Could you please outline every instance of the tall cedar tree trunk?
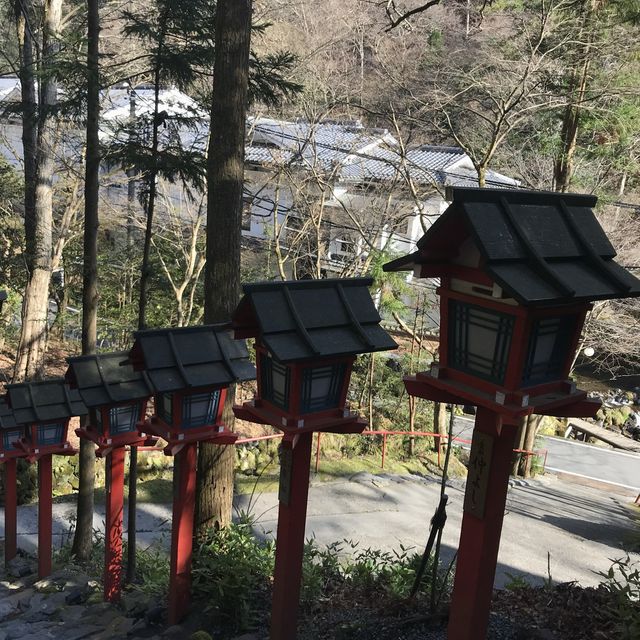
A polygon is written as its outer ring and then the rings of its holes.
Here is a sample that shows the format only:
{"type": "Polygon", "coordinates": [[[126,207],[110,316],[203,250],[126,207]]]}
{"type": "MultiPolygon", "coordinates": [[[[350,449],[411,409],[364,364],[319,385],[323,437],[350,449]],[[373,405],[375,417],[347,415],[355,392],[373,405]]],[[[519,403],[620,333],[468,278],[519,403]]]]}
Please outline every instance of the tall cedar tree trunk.
{"type": "Polygon", "coordinates": [[[41,376],[46,345],[49,288],[51,277],[52,257],[53,195],[52,183],[54,168],[54,147],[56,135],[56,121],[54,111],[57,100],[57,82],[53,69],[58,48],[58,36],[61,24],[62,0],[45,0],[43,17],[41,99],[37,115],[37,135],[34,149],[36,157],[28,152],[28,146],[33,144],[32,118],[35,110],[35,88],[34,84],[32,27],[29,23],[29,17],[34,14],[31,2],[18,3],[21,13],[17,13],[17,26],[21,52],[21,66],[31,62],[30,68],[21,68],[21,77],[28,83],[22,89],[27,115],[23,137],[27,143],[25,150],[25,226],[27,253],[28,279],[23,302],[21,335],[14,371],[14,380],[19,381],[41,376]],[[33,175],[27,176],[27,165],[33,175]]]}
{"type": "MultiPolygon", "coordinates": [[[[248,81],[252,4],[252,0],[219,0],[216,13],[215,59],[207,176],[207,259],[205,271],[205,323],[227,321],[238,303],[240,290],[240,256],[245,129],[248,94],[248,81]]],[[[200,443],[198,460],[196,530],[200,535],[210,528],[224,527],[230,522],[232,509],[234,452],[232,447],[200,443]]],[[[235,388],[231,387],[228,392],[224,415],[226,425],[233,426],[231,407],[235,396],[235,388]]]]}
{"type": "MultiPolygon", "coordinates": [[[[151,166],[150,170],[145,177],[148,185],[145,233],[138,305],[138,329],[145,329],[147,325],[146,315],[148,291],[148,283],[150,272],[150,254],[156,201],[158,168],[157,162],[160,120],[159,111],[159,99],[161,76],[160,60],[165,43],[168,9],[160,16],[160,39],[158,45],[158,58],[154,72],[154,106],[152,130],[151,166]]],[[[126,578],[127,582],[131,582],[135,579],[136,565],[137,466],[138,454],[137,447],[132,446],[130,450],[128,509],[128,528],[127,569],[126,578]]],[[[130,106],[130,115],[135,118],[135,105],[133,102],[130,106]]]]}
{"type": "Polygon", "coordinates": [[[140,283],[138,322],[138,329],[146,329],[146,315],[148,288],[148,281],[150,273],[150,255],[157,188],[158,165],[157,160],[159,141],[160,116],[159,111],[159,98],[161,78],[160,60],[163,54],[168,16],[168,9],[160,16],[160,32],[158,44],[158,57],[154,71],[154,107],[152,129],[151,166],[144,176],[148,186],[146,213],[146,223],[140,283]]]}
{"type": "MultiPolygon", "coordinates": [[[[87,99],[86,160],[84,194],[85,200],[84,223],[83,272],[82,355],[88,355],[96,353],[98,296],[97,283],[97,250],[99,219],[98,214],[100,150],[98,133],[99,117],[99,93],[100,89],[99,72],[99,0],[87,0],[87,99]]],[[[93,544],[94,481],[95,471],[95,455],[93,442],[83,438],[80,442],[79,465],[79,482],[76,529],[72,548],[72,552],[80,562],[86,562],[90,557],[93,544]]]]}
{"type": "Polygon", "coordinates": [[[562,192],[566,192],[569,188],[574,168],[574,160],[578,137],[581,114],[586,95],[592,56],[599,54],[594,49],[594,22],[597,18],[594,0],[590,0],[585,3],[581,29],[578,40],[582,43],[579,56],[572,70],[569,88],[568,102],[563,115],[560,137],[560,147],[554,165],[554,190],[562,192]]]}

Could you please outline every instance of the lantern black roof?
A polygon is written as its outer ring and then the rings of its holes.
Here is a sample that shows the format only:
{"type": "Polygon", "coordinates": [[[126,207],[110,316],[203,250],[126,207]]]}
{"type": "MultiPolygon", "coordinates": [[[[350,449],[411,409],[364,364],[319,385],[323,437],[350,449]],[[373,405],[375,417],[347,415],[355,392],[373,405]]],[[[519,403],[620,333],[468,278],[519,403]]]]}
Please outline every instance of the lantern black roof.
{"type": "Polygon", "coordinates": [[[77,390],[70,389],[65,383],[64,379],[60,378],[37,382],[20,383],[7,385],[7,395],[8,401],[18,425],[47,422],[58,420],[65,420],[71,417],[87,414],[87,410],[77,390]]]}
{"type": "Polygon", "coordinates": [[[268,282],[243,285],[244,296],[234,314],[233,323],[237,335],[248,336],[260,336],[261,341],[274,357],[282,362],[290,362],[308,359],[357,354],[398,348],[397,344],[379,325],[380,317],[375,307],[368,288],[373,282],[370,278],[338,279],[268,282]]]}
{"type": "Polygon", "coordinates": [[[228,324],[187,327],[139,331],[134,334],[135,343],[129,355],[134,368],[138,370],[144,369],[155,392],[169,392],[192,388],[219,386],[223,387],[238,381],[251,380],[256,378],[255,366],[250,362],[247,348],[245,342],[233,340],[228,324]]]}
{"type": "Polygon", "coordinates": [[[65,378],[71,388],[77,388],[83,401],[87,407],[94,407],[107,406],[146,398],[152,395],[153,391],[145,371],[136,371],[128,360],[128,352],[109,353],[67,358],[69,365],[65,378]]]}
{"type": "Polygon", "coordinates": [[[476,246],[481,258],[480,267],[500,286],[522,304],[550,304],[638,296],[640,292],[640,280],[613,261],[616,253],[593,213],[597,198],[590,195],[498,189],[453,188],[453,202],[417,243],[418,251],[384,265],[386,271],[410,270],[419,265],[445,265],[454,263],[460,248],[469,238],[476,246]]]}
{"type": "Polygon", "coordinates": [[[18,426],[17,424],[12,410],[9,406],[4,398],[0,398],[0,429],[14,429],[18,426]]]}

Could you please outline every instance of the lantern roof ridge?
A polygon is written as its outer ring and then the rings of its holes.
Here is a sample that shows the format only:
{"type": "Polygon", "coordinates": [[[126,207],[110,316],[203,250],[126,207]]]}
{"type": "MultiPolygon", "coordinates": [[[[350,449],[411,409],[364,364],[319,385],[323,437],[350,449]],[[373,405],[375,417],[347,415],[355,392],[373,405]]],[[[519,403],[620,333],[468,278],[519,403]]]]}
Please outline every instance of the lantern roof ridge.
{"type": "Polygon", "coordinates": [[[65,378],[70,387],[78,389],[79,393],[87,407],[97,407],[117,404],[146,398],[153,394],[153,389],[145,371],[136,371],[128,360],[128,351],[119,351],[66,358],[69,365],[65,378]]]}
{"type": "Polygon", "coordinates": [[[410,270],[420,265],[423,277],[436,277],[449,274],[451,265],[467,265],[460,261],[464,244],[468,239],[476,246],[481,259],[475,269],[483,271],[507,293],[524,305],[591,301],[640,295],[640,280],[615,262],[616,252],[592,211],[598,199],[592,195],[501,189],[455,188],[451,191],[452,201],[448,208],[417,243],[417,251],[384,265],[384,271],[410,270]]]}
{"type": "Polygon", "coordinates": [[[258,337],[270,353],[280,362],[292,362],[317,358],[354,355],[397,348],[396,343],[379,325],[381,319],[370,296],[369,287],[373,282],[372,278],[359,278],[343,279],[335,278],[320,280],[281,281],[260,282],[243,285],[244,296],[234,314],[233,325],[237,335],[244,337],[258,337]]]}
{"type": "Polygon", "coordinates": [[[15,419],[15,417],[11,408],[8,404],[5,398],[0,398],[0,429],[6,430],[9,429],[15,429],[18,425],[15,419]]]}
{"type": "Polygon", "coordinates": [[[160,393],[208,387],[223,387],[236,382],[255,379],[255,368],[250,361],[246,343],[232,339],[230,322],[214,324],[172,328],[151,329],[134,332],[135,343],[129,354],[129,360],[136,371],[145,371],[153,392],[160,393]]]}
{"type": "Polygon", "coordinates": [[[7,398],[15,419],[18,425],[33,423],[50,422],[58,420],[65,420],[74,416],[79,416],[87,413],[87,408],[77,390],[69,388],[63,378],[54,378],[42,381],[17,383],[7,385],[7,398]]]}

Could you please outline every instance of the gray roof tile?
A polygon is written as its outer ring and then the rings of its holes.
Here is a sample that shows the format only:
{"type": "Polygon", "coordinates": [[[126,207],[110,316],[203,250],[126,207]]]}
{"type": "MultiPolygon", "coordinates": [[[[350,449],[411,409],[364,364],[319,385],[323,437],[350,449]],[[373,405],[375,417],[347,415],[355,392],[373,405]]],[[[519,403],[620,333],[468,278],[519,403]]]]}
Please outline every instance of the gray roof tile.
{"type": "Polygon", "coordinates": [[[524,304],[546,304],[640,296],[640,280],[614,262],[615,251],[592,211],[597,198],[586,195],[518,190],[455,188],[453,192],[453,202],[417,244],[418,252],[384,265],[388,271],[410,269],[414,264],[445,263],[464,239],[464,231],[473,238],[484,260],[487,272],[511,295],[524,304]]]}
{"type": "Polygon", "coordinates": [[[18,426],[17,424],[12,410],[9,406],[4,398],[0,398],[0,429],[14,429],[18,426]]]}
{"type": "Polygon", "coordinates": [[[106,406],[136,400],[143,399],[152,395],[152,390],[149,382],[144,372],[135,371],[132,365],[127,362],[128,352],[109,353],[68,358],[69,368],[65,377],[72,388],[77,388],[86,406],[91,407],[106,406]]]}
{"type": "Polygon", "coordinates": [[[370,278],[340,279],[268,282],[244,285],[244,296],[234,314],[233,323],[235,329],[244,335],[259,335],[266,348],[280,361],[287,362],[394,349],[398,346],[379,325],[380,317],[374,305],[368,288],[372,282],[370,278]]]}
{"type": "Polygon", "coordinates": [[[18,425],[62,420],[86,414],[87,410],[77,390],[70,389],[65,383],[64,379],[60,378],[39,382],[21,383],[7,385],[7,397],[18,425]]]}
{"type": "Polygon", "coordinates": [[[139,331],[134,334],[136,341],[130,353],[130,359],[135,369],[140,370],[144,369],[155,392],[168,392],[201,387],[218,386],[223,387],[238,381],[255,379],[255,368],[249,359],[246,343],[232,339],[228,326],[224,325],[206,325],[201,326],[139,331]]]}

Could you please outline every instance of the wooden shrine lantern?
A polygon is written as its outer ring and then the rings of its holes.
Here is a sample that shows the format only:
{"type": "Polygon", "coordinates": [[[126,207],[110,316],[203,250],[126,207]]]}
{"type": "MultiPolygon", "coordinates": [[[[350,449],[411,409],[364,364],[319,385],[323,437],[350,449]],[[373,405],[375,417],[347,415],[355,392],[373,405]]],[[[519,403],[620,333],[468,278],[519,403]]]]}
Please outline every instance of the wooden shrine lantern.
{"type": "Polygon", "coordinates": [[[417,278],[440,278],[440,335],[439,358],[429,371],[404,378],[408,394],[439,402],[477,406],[454,591],[448,633],[449,640],[477,640],[485,638],[512,457],[518,421],[531,414],[559,416],[593,416],[601,405],[576,388],[569,375],[587,313],[593,301],[640,295],[640,281],[612,260],[617,255],[592,211],[597,199],[589,195],[497,189],[453,188],[452,203],[418,243],[416,252],[385,265],[385,271],[412,270],[417,278]]]}
{"type": "Polygon", "coordinates": [[[153,389],[155,409],[154,416],[139,426],[143,431],[162,438],[168,442],[167,453],[174,454],[186,444],[201,441],[211,441],[220,444],[233,444],[238,437],[222,425],[222,415],[227,387],[235,382],[255,379],[255,369],[249,360],[246,344],[232,339],[228,326],[222,325],[201,326],[139,331],[134,334],[136,342],[129,355],[135,370],[144,370],[153,389]]]}
{"type": "Polygon", "coordinates": [[[17,555],[17,458],[25,457],[24,451],[17,446],[17,442],[24,436],[24,427],[17,424],[13,412],[4,398],[0,398],[0,463],[3,463],[4,479],[4,546],[5,564],[9,563],[17,555]]]}
{"type": "Polygon", "coordinates": [[[318,430],[348,433],[360,433],[366,424],[347,407],[347,394],[353,364],[358,354],[394,349],[398,346],[379,325],[380,319],[368,289],[373,280],[366,278],[257,283],[243,286],[244,296],[234,314],[233,324],[237,338],[255,337],[258,390],[254,400],[234,409],[236,416],[254,422],[269,424],[288,433],[296,434],[318,430]]]}
{"type": "Polygon", "coordinates": [[[67,438],[69,421],[72,417],[86,414],[87,410],[78,392],[69,388],[63,378],[46,380],[41,382],[20,383],[7,385],[7,398],[17,424],[25,427],[25,434],[17,443],[17,447],[22,450],[29,461],[34,462],[46,455],[74,455],[78,452],[73,449],[67,438]]]}
{"type": "Polygon", "coordinates": [[[135,446],[155,443],[138,431],[138,423],[145,419],[147,401],[153,393],[145,371],[136,371],[128,361],[128,351],[68,358],[69,367],[65,377],[70,387],[77,389],[85,405],[91,410],[91,419],[85,427],[76,430],[77,434],[94,442],[97,446],[97,456],[102,457],[116,447],[135,446]]]}
{"type": "Polygon", "coordinates": [[[439,360],[429,372],[405,379],[407,387],[416,396],[430,389],[454,396],[445,401],[484,406],[512,419],[533,413],[555,415],[594,415],[598,403],[586,400],[586,392],[578,391],[568,378],[584,322],[592,301],[640,295],[640,281],[612,260],[616,253],[593,214],[596,198],[585,195],[492,189],[454,188],[452,203],[418,244],[418,252],[384,265],[385,271],[413,270],[416,278],[440,277],[440,337],[439,360]]]}
{"type": "Polygon", "coordinates": [[[0,447],[0,462],[21,457],[25,457],[25,453],[23,449],[16,444],[25,436],[25,429],[23,425],[19,425],[16,421],[12,410],[9,406],[4,398],[0,398],[0,432],[1,436],[0,447]]]}
{"type": "Polygon", "coordinates": [[[353,364],[358,354],[394,349],[398,346],[379,325],[380,318],[369,292],[370,278],[273,282],[243,285],[244,295],[233,315],[233,326],[237,338],[255,337],[258,384],[255,400],[234,407],[235,416],[249,421],[271,425],[285,432],[280,452],[279,508],[271,622],[271,640],[293,640],[296,636],[297,615],[301,581],[312,440],[313,432],[362,433],[367,423],[347,407],[347,393],[353,364]]]}
{"type": "Polygon", "coordinates": [[[130,359],[135,370],[145,370],[154,392],[155,416],[139,424],[140,430],[162,438],[169,442],[164,453],[175,456],[174,467],[174,488],[167,623],[173,625],[180,621],[187,612],[190,604],[191,568],[196,485],[197,445],[204,441],[218,445],[232,445],[238,437],[223,426],[222,417],[227,388],[237,382],[255,379],[255,370],[245,344],[232,339],[228,325],[201,326],[139,331],[135,333],[135,343],[130,353],[130,359]]]}
{"type": "Polygon", "coordinates": [[[7,385],[7,396],[16,424],[25,426],[25,435],[15,443],[29,462],[37,461],[38,465],[38,575],[42,579],[51,573],[52,559],[52,455],[75,455],[77,452],[66,439],[70,417],[85,415],[87,410],[77,391],[69,389],[62,378],[38,382],[22,383],[7,385]]]}

